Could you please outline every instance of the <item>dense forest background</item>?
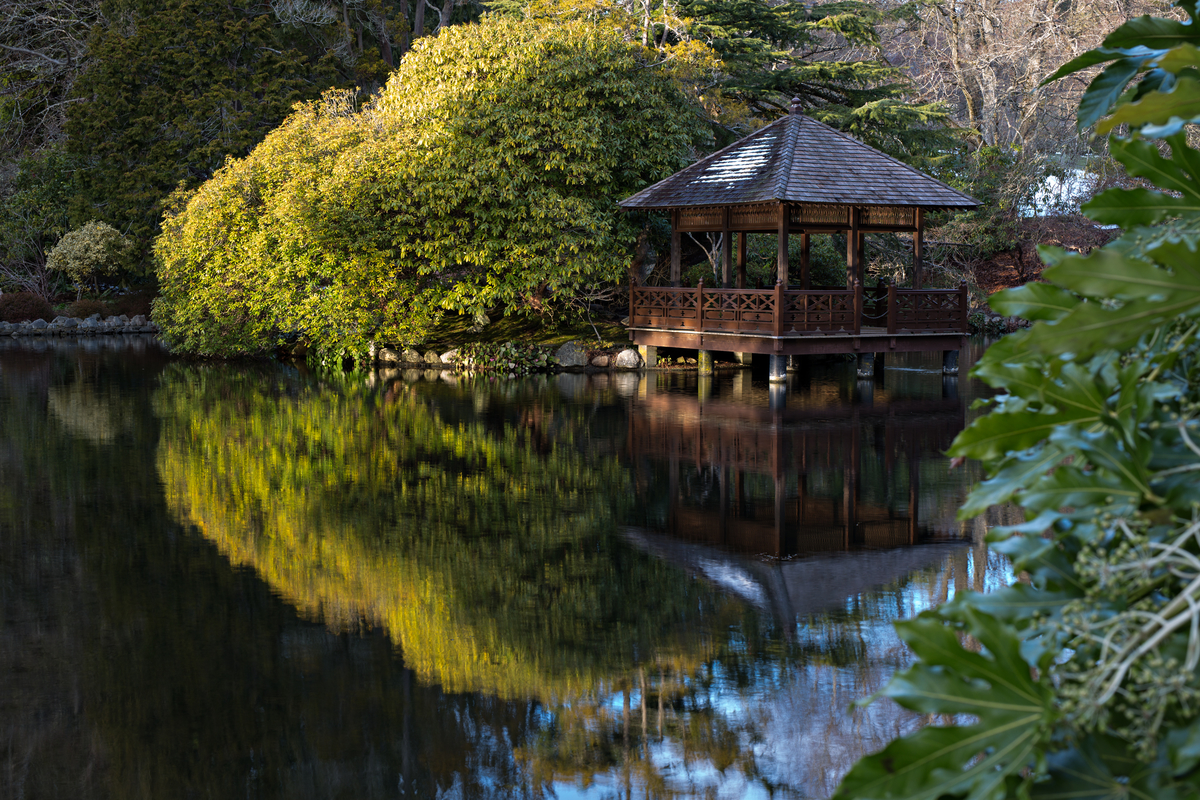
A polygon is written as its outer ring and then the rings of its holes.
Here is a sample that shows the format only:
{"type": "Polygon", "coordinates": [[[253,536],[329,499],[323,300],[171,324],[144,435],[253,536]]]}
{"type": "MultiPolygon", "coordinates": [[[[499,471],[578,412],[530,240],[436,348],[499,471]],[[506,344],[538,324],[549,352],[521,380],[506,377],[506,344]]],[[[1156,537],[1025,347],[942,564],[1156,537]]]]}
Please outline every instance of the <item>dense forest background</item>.
{"type": "MultiPolygon", "coordinates": [[[[1089,75],[1040,88],[1038,84],[1059,65],[1098,44],[1103,34],[1135,15],[1166,10],[1154,0],[920,0],[845,0],[822,4],[760,0],[449,0],[278,0],[271,2],[192,0],[0,0],[0,290],[34,291],[50,298],[71,289],[64,275],[45,268],[48,254],[65,233],[95,219],[116,227],[132,244],[122,277],[127,282],[153,279],[152,243],[166,210],[214,175],[228,157],[243,158],[289,115],[296,103],[315,100],[329,89],[351,90],[364,103],[380,93],[389,75],[421,39],[492,14],[530,25],[581,19],[612,28],[665,64],[713,135],[693,155],[722,145],[776,118],[797,95],[809,113],[972,193],[987,203],[979,212],[944,221],[931,237],[933,261],[966,272],[1007,251],[1019,270],[1034,269],[1030,243],[1053,237],[1056,224],[1022,215],[1048,174],[1066,178],[1083,168],[1093,189],[1121,179],[1097,145],[1076,133],[1073,115],[1089,75]]],[[[888,267],[888,242],[879,242],[872,257],[879,269],[888,267]]]]}

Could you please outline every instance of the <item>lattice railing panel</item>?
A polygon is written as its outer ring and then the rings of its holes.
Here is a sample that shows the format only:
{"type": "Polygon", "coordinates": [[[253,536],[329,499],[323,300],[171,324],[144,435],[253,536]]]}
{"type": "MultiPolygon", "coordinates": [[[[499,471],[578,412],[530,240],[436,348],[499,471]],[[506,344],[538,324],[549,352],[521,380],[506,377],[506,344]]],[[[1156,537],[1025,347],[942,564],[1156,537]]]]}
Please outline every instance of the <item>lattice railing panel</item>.
{"type": "Polygon", "coordinates": [[[704,314],[703,319],[704,329],[712,331],[731,331],[753,333],[772,333],[775,319],[774,293],[768,290],[743,290],[705,289],[703,296],[704,314]]]}
{"type": "Polygon", "coordinates": [[[899,330],[961,330],[965,333],[966,307],[967,297],[965,291],[957,290],[896,290],[895,328],[899,330]]]}
{"type": "Polygon", "coordinates": [[[813,291],[789,292],[785,294],[785,307],[783,315],[783,333],[846,330],[851,331],[855,326],[855,315],[854,292],[848,290],[831,292],[813,291]]]}
{"type": "Polygon", "coordinates": [[[651,327],[655,328],[695,330],[699,328],[698,321],[699,315],[695,300],[695,290],[684,288],[665,288],[635,287],[632,296],[630,320],[632,327],[651,327]]]}

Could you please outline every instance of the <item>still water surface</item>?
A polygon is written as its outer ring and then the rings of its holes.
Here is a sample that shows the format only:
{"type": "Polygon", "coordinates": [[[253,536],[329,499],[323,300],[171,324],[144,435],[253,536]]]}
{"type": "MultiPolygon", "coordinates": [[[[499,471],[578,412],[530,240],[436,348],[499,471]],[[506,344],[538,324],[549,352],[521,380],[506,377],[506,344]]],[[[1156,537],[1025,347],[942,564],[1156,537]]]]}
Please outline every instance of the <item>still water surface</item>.
{"type": "Polygon", "coordinates": [[[858,382],[849,363],[814,365],[774,396],[759,373],[561,376],[505,381],[395,372],[321,379],[286,364],[200,365],[173,362],[149,340],[0,340],[0,726],[0,796],[145,798],[826,797],[853,760],[925,721],[886,702],[853,709],[909,658],[889,624],[967,589],[984,590],[1012,579],[1005,564],[983,548],[984,521],[956,522],[954,512],[976,475],[942,457],[981,389],[966,379],[943,380],[936,354],[892,359],[881,382],[858,382]]]}

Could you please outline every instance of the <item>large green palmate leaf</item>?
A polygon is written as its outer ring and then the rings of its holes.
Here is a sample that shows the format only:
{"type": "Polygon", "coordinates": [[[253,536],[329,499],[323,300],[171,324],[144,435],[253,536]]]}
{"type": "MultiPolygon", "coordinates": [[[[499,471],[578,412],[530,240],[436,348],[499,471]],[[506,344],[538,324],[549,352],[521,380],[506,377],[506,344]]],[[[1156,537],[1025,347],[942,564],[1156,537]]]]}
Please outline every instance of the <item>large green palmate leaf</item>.
{"type": "Polygon", "coordinates": [[[1089,217],[1100,224],[1118,224],[1128,227],[1154,224],[1166,218],[1200,213],[1200,201],[1188,198],[1174,196],[1144,188],[1127,189],[1113,188],[1100,193],[1082,205],[1081,209],[1089,217]]]}
{"type": "Polygon", "coordinates": [[[1070,423],[1089,425],[1100,422],[1108,413],[1106,398],[1093,375],[1076,364],[1066,364],[1058,377],[1048,375],[1036,365],[1010,364],[990,359],[977,367],[975,374],[994,386],[1003,387],[1026,402],[1013,412],[998,410],[976,420],[958,436],[948,452],[952,457],[968,457],[988,461],[1031,448],[1046,439],[1060,426],[1070,423]],[[1029,409],[1029,403],[1040,405],[1040,409],[1029,409]]]}
{"type": "Polygon", "coordinates": [[[1065,456],[1057,447],[1045,446],[1014,454],[1001,462],[989,479],[982,482],[973,490],[958,512],[958,520],[968,520],[984,513],[992,506],[1012,501],[1016,493],[1056,466],[1065,456]]]}
{"type": "MultiPolygon", "coordinates": [[[[1125,300],[1140,299],[1161,299],[1182,288],[1177,276],[1151,263],[1123,255],[1111,250],[1100,249],[1085,257],[1064,259],[1060,264],[1047,268],[1044,272],[1045,278],[1089,297],[1125,300]]],[[[1200,281],[1196,281],[1194,291],[1200,294],[1200,281]]]]}
{"type": "Polygon", "coordinates": [[[1116,308],[1105,307],[1099,303],[1082,304],[1053,328],[1032,328],[1025,346],[1046,358],[1068,354],[1078,361],[1087,360],[1101,351],[1112,350],[1124,351],[1135,345],[1143,336],[1183,315],[1193,315],[1200,310],[1200,295],[1189,288],[1181,288],[1159,301],[1137,300],[1127,302],[1116,308]]]}
{"type": "Polygon", "coordinates": [[[966,630],[982,644],[987,653],[975,653],[963,647],[957,630],[932,611],[896,625],[897,631],[921,661],[896,677],[882,692],[902,706],[921,713],[975,716],[976,724],[924,728],[914,734],[895,741],[879,753],[859,761],[843,781],[834,800],[935,800],[945,795],[964,795],[970,800],[984,800],[1002,796],[1006,779],[1032,764],[1032,754],[1055,718],[1051,690],[1043,680],[1033,680],[1030,665],[1022,658],[1017,632],[993,617],[968,607],[960,610],[966,630]]]}
{"type": "Polygon", "coordinates": [[[1151,455],[1151,443],[1148,438],[1138,437],[1131,442],[1117,436],[1113,429],[1093,432],[1081,432],[1073,426],[1067,426],[1053,433],[1051,441],[1064,450],[1081,452],[1095,469],[1105,471],[1120,483],[1123,492],[1129,492],[1131,497],[1148,497],[1153,494],[1150,488],[1151,477],[1147,466],[1151,455]]]}
{"type": "Polygon", "coordinates": [[[1104,48],[1120,48],[1143,47],[1154,49],[1169,49],[1184,43],[1200,44],[1200,28],[1192,24],[1175,20],[1144,15],[1133,19],[1120,26],[1106,37],[1103,43],[1104,48]]]}
{"type": "Polygon", "coordinates": [[[1179,118],[1184,121],[1195,121],[1200,118],[1200,81],[1189,77],[1181,77],[1170,91],[1160,91],[1151,93],[1139,101],[1119,106],[1115,112],[1097,125],[1097,132],[1104,134],[1121,124],[1137,126],[1153,123],[1165,123],[1173,118],[1179,118]]]}
{"type": "Polygon", "coordinates": [[[1088,472],[1069,466],[1058,467],[1052,474],[1040,479],[1018,497],[1024,509],[1036,511],[1050,511],[1061,517],[1093,515],[1097,506],[1106,506],[1119,513],[1132,513],[1137,507],[1144,494],[1137,486],[1114,475],[1097,470],[1088,472]]]}
{"type": "MultiPolygon", "coordinates": [[[[1011,559],[1014,570],[1028,573],[1032,586],[1036,589],[1050,591],[1065,591],[1083,594],[1085,588],[1079,581],[1070,553],[1060,542],[1037,535],[1011,535],[998,529],[993,529],[988,536],[993,551],[1007,556],[1011,559]]],[[[984,595],[970,595],[973,605],[983,599],[984,595]]]]}
{"type": "Polygon", "coordinates": [[[1126,743],[1108,736],[1089,735],[1071,746],[1047,756],[1047,779],[1030,786],[1031,800],[1182,800],[1196,797],[1196,787],[1173,782],[1168,764],[1161,758],[1150,764],[1140,761],[1131,754],[1126,743]]]}
{"type": "MultiPolygon", "coordinates": [[[[1186,145],[1178,148],[1182,156],[1174,159],[1166,159],[1153,144],[1144,141],[1112,139],[1109,146],[1111,155],[1122,164],[1131,175],[1148,179],[1160,188],[1178,192],[1190,202],[1200,201],[1200,175],[1193,170],[1192,160],[1186,157],[1186,145]]],[[[1178,138],[1171,141],[1178,142],[1178,138]]]]}
{"type": "Polygon", "coordinates": [[[1143,62],[1137,59],[1123,59],[1114,62],[1106,68],[1089,85],[1080,102],[1077,123],[1081,129],[1091,126],[1106,113],[1122,94],[1130,80],[1136,76],[1143,62]]]}
{"type": "Polygon", "coordinates": [[[1082,596],[1082,591],[1067,589],[1038,589],[1027,584],[1018,582],[1006,588],[984,594],[970,594],[971,606],[977,610],[991,615],[1011,624],[1036,617],[1053,617],[1060,613],[1062,609],[1082,596]]]}
{"type": "Polygon", "coordinates": [[[1066,290],[1044,283],[1029,283],[1024,285],[999,292],[989,298],[989,305],[1000,314],[1007,316],[1016,316],[1032,321],[1041,320],[1054,321],[1061,318],[1079,304],[1080,299],[1066,290]]]}
{"type": "Polygon", "coordinates": [[[958,435],[948,452],[951,457],[965,457],[978,459],[986,462],[1001,458],[1011,453],[1031,448],[1050,436],[1058,426],[1073,420],[1061,414],[1026,410],[1013,413],[1003,413],[993,412],[978,419],[958,435]]]}
{"type": "Polygon", "coordinates": [[[1087,68],[1111,61],[1127,59],[1137,61],[1138,65],[1151,61],[1155,61],[1164,54],[1160,51],[1141,46],[1130,48],[1114,48],[1100,47],[1086,52],[1066,63],[1048,77],[1042,81],[1041,86],[1045,86],[1066,76],[1087,68]]]}

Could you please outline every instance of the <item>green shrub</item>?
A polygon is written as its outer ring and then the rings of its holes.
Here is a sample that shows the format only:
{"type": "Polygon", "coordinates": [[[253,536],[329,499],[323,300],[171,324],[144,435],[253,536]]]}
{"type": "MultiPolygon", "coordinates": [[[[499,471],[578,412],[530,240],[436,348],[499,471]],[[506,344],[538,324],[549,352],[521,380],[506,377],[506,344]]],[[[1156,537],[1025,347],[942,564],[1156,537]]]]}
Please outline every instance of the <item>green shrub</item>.
{"type": "Polygon", "coordinates": [[[421,40],[403,60],[380,96],[364,109],[356,109],[351,95],[330,93],[323,102],[303,105],[245,159],[230,161],[189,199],[183,211],[167,218],[155,246],[161,290],[154,317],[175,349],[209,356],[268,351],[285,331],[301,333],[320,361],[365,356],[372,340],[407,346],[421,341],[444,311],[471,313],[491,308],[544,310],[572,296],[578,286],[621,280],[637,239],[638,223],[619,211],[616,201],[686,165],[707,130],[675,82],[646,50],[584,21],[554,25],[487,18],[481,24],[451,28],[421,40]]]}
{"type": "Polygon", "coordinates": [[[0,295],[0,321],[13,323],[22,321],[42,319],[48,321],[52,320],[55,315],[49,302],[39,295],[31,292],[17,292],[0,295]]]}
{"type": "Polygon", "coordinates": [[[67,233],[47,255],[46,265],[47,269],[65,273],[81,291],[84,284],[90,280],[94,281],[99,274],[114,275],[127,265],[131,254],[131,247],[121,233],[105,222],[91,221],[78,228],[67,233]]]}

